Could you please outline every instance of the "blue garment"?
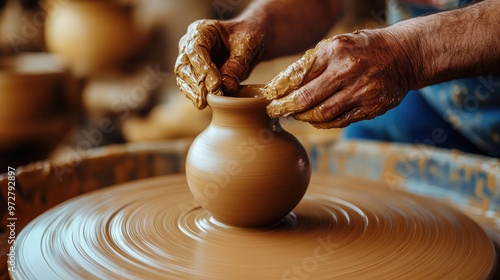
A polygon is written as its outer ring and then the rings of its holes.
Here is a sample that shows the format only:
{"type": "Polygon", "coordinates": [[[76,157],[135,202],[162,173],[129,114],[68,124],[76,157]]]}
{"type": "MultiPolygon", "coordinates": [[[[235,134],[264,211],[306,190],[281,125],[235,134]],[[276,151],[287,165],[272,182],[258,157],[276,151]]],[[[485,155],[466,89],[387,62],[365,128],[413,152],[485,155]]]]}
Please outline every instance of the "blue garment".
{"type": "Polygon", "coordinates": [[[361,121],[353,124],[344,129],[343,136],[349,139],[367,139],[381,141],[401,142],[419,144],[456,149],[466,152],[472,153],[485,154],[447,122],[429,104],[419,91],[410,91],[399,105],[385,114],[377,117],[372,120],[361,121]]]}
{"type": "MultiPolygon", "coordinates": [[[[500,76],[491,75],[455,80],[430,86],[408,93],[399,106],[372,120],[362,121],[351,125],[344,130],[344,137],[350,139],[367,139],[387,141],[427,144],[445,148],[452,148],[468,152],[500,157],[500,76]]],[[[393,23],[408,17],[440,11],[444,7],[449,8],[465,4],[471,1],[457,0],[442,0],[443,7],[431,7],[428,5],[408,3],[412,1],[404,0],[400,1],[390,0],[388,4],[388,22],[393,23]]]]}

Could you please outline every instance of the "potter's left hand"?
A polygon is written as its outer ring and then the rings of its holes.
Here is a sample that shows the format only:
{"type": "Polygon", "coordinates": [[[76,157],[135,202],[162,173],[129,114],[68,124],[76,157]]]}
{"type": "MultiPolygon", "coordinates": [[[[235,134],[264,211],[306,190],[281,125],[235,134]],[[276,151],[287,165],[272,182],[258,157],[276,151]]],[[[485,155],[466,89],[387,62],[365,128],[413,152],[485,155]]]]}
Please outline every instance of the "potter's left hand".
{"type": "Polygon", "coordinates": [[[266,86],[264,92],[268,98],[273,100],[267,108],[268,114],[272,117],[287,117],[291,116],[299,120],[311,123],[316,128],[333,128],[344,127],[354,122],[366,119],[371,119],[398,105],[407,92],[415,84],[414,63],[408,54],[413,50],[383,29],[378,30],[368,30],[339,35],[322,41],[313,49],[307,51],[303,57],[291,65],[272,80],[266,86]]]}
{"type": "Polygon", "coordinates": [[[180,52],[175,65],[175,72],[178,86],[199,110],[207,106],[206,98],[208,94],[220,95],[233,93],[238,89],[239,83],[249,75],[250,71],[260,58],[264,47],[264,35],[262,30],[264,27],[248,20],[229,20],[225,21],[215,20],[198,20],[190,25],[187,32],[181,39],[179,43],[180,52]]]}

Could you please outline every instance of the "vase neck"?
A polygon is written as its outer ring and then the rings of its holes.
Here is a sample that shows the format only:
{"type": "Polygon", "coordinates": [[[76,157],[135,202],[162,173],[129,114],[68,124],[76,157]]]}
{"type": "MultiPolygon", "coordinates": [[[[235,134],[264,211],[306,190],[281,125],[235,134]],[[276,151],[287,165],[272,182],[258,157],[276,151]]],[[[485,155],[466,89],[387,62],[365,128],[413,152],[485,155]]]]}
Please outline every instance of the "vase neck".
{"type": "Polygon", "coordinates": [[[271,128],[276,122],[269,117],[266,111],[266,106],[271,102],[263,96],[262,91],[263,85],[243,85],[245,86],[240,86],[238,92],[233,96],[220,96],[209,94],[207,97],[207,102],[212,110],[212,125],[228,126],[234,128],[258,127],[257,128],[267,127],[271,128]]]}
{"type": "Polygon", "coordinates": [[[210,107],[212,110],[212,124],[222,126],[226,126],[235,128],[238,127],[242,128],[247,127],[271,127],[274,122],[268,115],[266,111],[266,107],[269,102],[264,99],[256,100],[258,99],[250,100],[246,98],[230,97],[224,97],[232,100],[224,100],[228,102],[220,103],[209,102],[210,107]]]}

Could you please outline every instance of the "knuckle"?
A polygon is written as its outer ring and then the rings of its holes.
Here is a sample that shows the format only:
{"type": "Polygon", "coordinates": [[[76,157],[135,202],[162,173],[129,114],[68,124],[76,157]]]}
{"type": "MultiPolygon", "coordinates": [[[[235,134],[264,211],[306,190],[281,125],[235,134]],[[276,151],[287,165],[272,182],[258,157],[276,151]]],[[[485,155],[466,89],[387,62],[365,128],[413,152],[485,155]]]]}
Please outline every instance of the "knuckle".
{"type": "Polygon", "coordinates": [[[326,122],[334,120],[336,116],[337,116],[340,109],[340,106],[336,104],[326,104],[324,103],[314,108],[316,111],[316,117],[317,121],[326,122]]]}
{"type": "Polygon", "coordinates": [[[222,81],[223,91],[227,93],[231,93],[237,90],[238,84],[239,84],[239,80],[235,79],[232,77],[227,76],[223,76],[222,79],[222,81]]]}
{"type": "Polygon", "coordinates": [[[302,110],[310,106],[313,102],[312,93],[310,89],[305,87],[302,87],[302,88],[294,92],[294,100],[297,107],[302,110]]]}
{"type": "Polygon", "coordinates": [[[184,53],[180,53],[175,62],[174,69],[175,72],[177,73],[179,69],[180,68],[185,65],[186,65],[186,60],[185,55],[184,53]]]}
{"type": "Polygon", "coordinates": [[[227,60],[225,64],[221,70],[224,74],[228,75],[237,79],[243,78],[246,74],[248,67],[248,62],[246,58],[240,57],[234,58],[236,57],[232,57],[227,60]]]}
{"type": "Polygon", "coordinates": [[[178,46],[179,50],[183,50],[183,49],[186,45],[188,41],[188,35],[186,34],[184,34],[179,40],[178,46]]]}
{"type": "Polygon", "coordinates": [[[217,23],[217,21],[212,19],[198,19],[189,25],[188,28],[189,31],[198,31],[203,29],[207,27],[207,26],[211,26],[217,23]]]}

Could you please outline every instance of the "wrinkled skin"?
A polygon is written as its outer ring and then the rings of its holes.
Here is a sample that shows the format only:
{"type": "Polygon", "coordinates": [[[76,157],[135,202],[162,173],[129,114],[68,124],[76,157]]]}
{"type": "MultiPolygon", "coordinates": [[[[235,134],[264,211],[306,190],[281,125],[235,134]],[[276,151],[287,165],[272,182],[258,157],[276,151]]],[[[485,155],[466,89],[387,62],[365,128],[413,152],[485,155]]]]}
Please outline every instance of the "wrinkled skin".
{"type": "Polygon", "coordinates": [[[179,46],[180,52],[175,65],[175,72],[178,86],[181,90],[193,103],[199,110],[207,106],[206,98],[207,94],[228,95],[236,91],[240,82],[246,78],[261,56],[265,45],[263,32],[257,27],[247,22],[208,20],[200,20],[193,23],[188,27],[188,32],[180,39],[179,46]]]}
{"type": "Polygon", "coordinates": [[[407,92],[413,85],[414,76],[407,51],[390,33],[377,30],[369,30],[339,35],[322,41],[313,49],[307,51],[305,55],[282,72],[267,84],[264,91],[268,98],[273,100],[267,109],[269,115],[274,118],[291,116],[298,120],[311,123],[316,128],[340,128],[357,121],[374,118],[399,104],[407,92]]]}
{"type": "MultiPolygon", "coordinates": [[[[273,100],[266,110],[272,118],[291,117],[309,123],[318,128],[339,128],[364,119],[371,119],[398,105],[404,96],[414,85],[416,75],[412,69],[417,69],[407,53],[416,53],[408,46],[404,46],[386,29],[376,29],[338,35],[322,41],[314,48],[306,52],[303,57],[291,65],[268,83],[264,91],[268,99],[273,100]]],[[[175,71],[179,88],[193,103],[199,110],[207,107],[206,94],[229,95],[236,91],[241,81],[245,79],[262,56],[266,42],[263,30],[244,21],[199,20],[191,24],[179,44],[180,53],[176,62],[175,71]]]]}

